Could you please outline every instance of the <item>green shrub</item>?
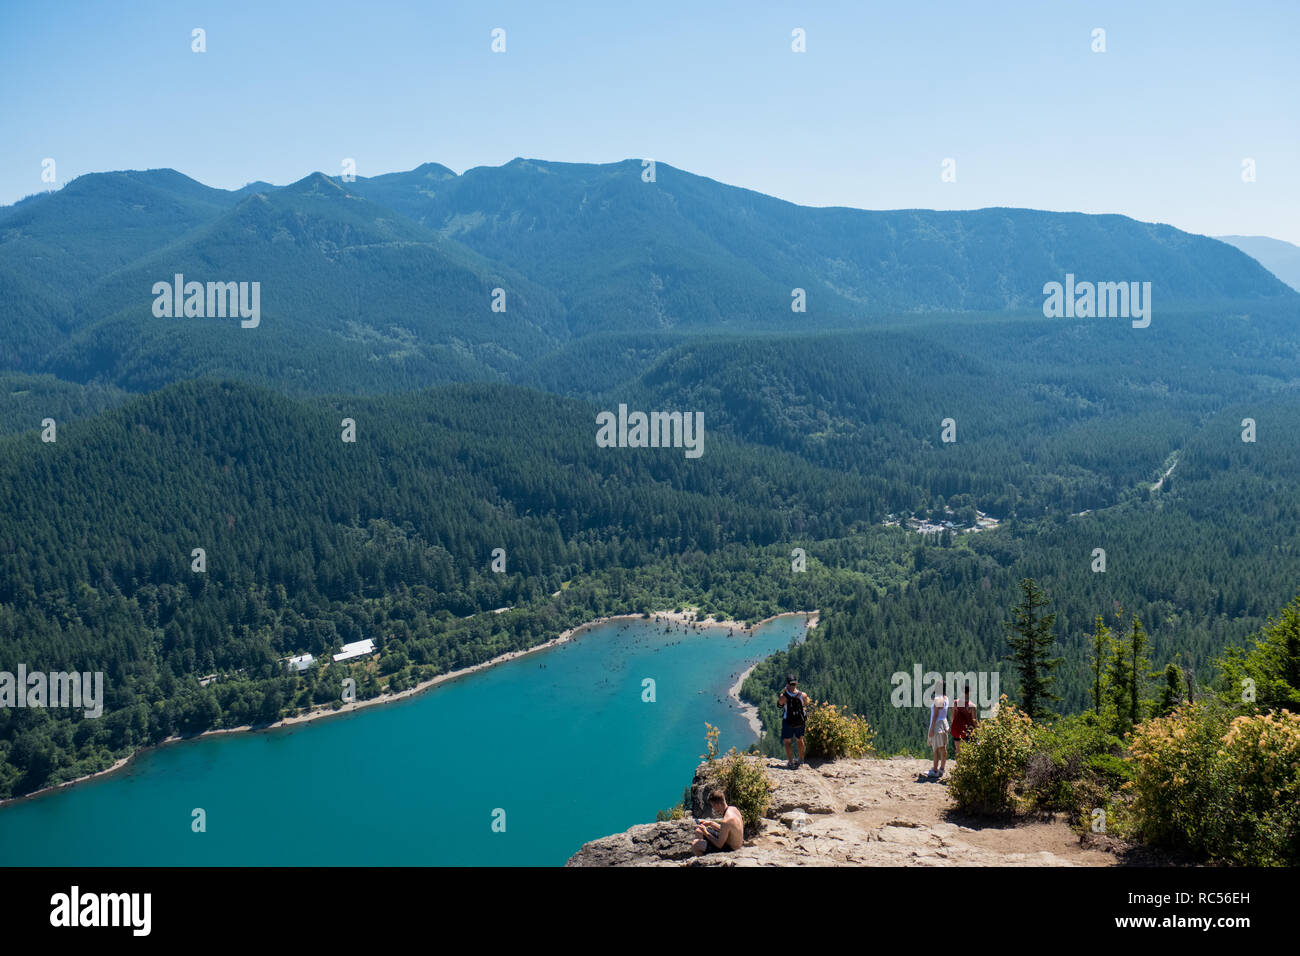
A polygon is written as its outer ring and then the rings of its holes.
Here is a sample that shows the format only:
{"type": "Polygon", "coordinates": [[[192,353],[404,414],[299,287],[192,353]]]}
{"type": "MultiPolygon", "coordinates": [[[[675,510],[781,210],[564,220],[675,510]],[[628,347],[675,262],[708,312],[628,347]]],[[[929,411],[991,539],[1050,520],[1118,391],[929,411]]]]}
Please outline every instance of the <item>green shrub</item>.
{"type": "Polygon", "coordinates": [[[1032,807],[1038,811],[1068,813],[1074,822],[1087,821],[1094,808],[1106,806],[1111,791],[1117,791],[1133,774],[1123,758],[1124,749],[1122,740],[1108,732],[1093,713],[1064,718],[1050,725],[1035,727],[1032,751],[1019,787],[1032,807]]]}
{"type": "Polygon", "coordinates": [[[1199,855],[1207,853],[1216,841],[1213,803],[1218,800],[1214,793],[1214,756],[1227,727],[1227,714],[1220,709],[1198,704],[1179,708],[1171,716],[1149,720],[1135,728],[1131,751],[1135,764],[1134,785],[1136,822],[1141,837],[1147,842],[1199,855]]]}
{"type": "Polygon", "coordinates": [[[873,741],[875,735],[865,718],[829,703],[818,703],[810,707],[807,715],[805,729],[806,756],[819,759],[860,758],[874,753],[873,741]]]}
{"type": "Polygon", "coordinates": [[[1107,789],[1094,778],[1086,778],[1078,784],[1081,796],[1080,805],[1088,809],[1081,812],[1082,830],[1093,830],[1123,839],[1136,841],[1138,836],[1131,800],[1126,792],[1113,792],[1107,789]],[[1099,829],[1095,827],[1095,812],[1098,808],[1104,812],[1099,829]]]}
{"type": "Polygon", "coordinates": [[[1132,779],[1134,773],[1132,764],[1120,756],[1108,754],[1094,754],[1088,758],[1088,768],[1094,778],[1108,790],[1117,791],[1132,779]]]}
{"type": "Polygon", "coordinates": [[[1020,779],[1035,748],[1035,734],[1032,720],[1008,701],[1003,694],[996,714],[980,722],[962,746],[961,756],[949,779],[949,789],[958,808],[967,812],[985,815],[999,815],[1013,812],[1016,806],[1012,785],[1020,779]]]}
{"type": "Polygon", "coordinates": [[[1228,719],[1227,712],[1203,705],[1186,705],[1169,717],[1148,721],[1137,729],[1132,749],[1137,768],[1134,781],[1136,821],[1144,840],[1203,856],[1246,865],[1293,865],[1300,861],[1300,716],[1286,711],[1228,719]]]}
{"type": "Polygon", "coordinates": [[[770,807],[772,786],[760,758],[749,757],[738,752],[733,748],[722,758],[716,762],[714,772],[714,785],[722,787],[727,796],[728,803],[740,809],[747,833],[756,829],[770,807]]]}
{"type": "Polygon", "coordinates": [[[1217,756],[1217,778],[1221,791],[1229,797],[1224,818],[1229,831],[1219,851],[1222,856],[1245,865],[1294,865],[1300,862],[1300,715],[1284,712],[1234,719],[1217,756]]]}

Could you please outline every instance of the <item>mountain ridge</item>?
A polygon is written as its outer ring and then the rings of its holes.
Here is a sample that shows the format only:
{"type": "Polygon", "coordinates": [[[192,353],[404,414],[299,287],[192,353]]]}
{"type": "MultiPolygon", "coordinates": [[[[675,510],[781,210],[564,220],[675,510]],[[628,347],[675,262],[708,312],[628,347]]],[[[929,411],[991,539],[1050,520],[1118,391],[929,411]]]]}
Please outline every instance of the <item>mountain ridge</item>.
{"type": "Polygon", "coordinates": [[[1300,291],[1300,246],[1285,241],[1263,236],[1244,236],[1230,235],[1215,237],[1241,250],[1254,259],[1293,289],[1300,291]]]}
{"type": "Polygon", "coordinates": [[[285,186],[217,190],[170,169],[88,174],[51,193],[0,212],[0,371],[55,375],[68,381],[140,391],[196,375],[234,375],[296,391],[398,391],[458,380],[522,380],[537,361],[591,335],[699,333],[746,335],[863,328],[940,316],[1040,312],[1044,285],[1074,273],[1080,281],[1150,281],[1157,315],[1187,306],[1231,312],[1265,305],[1300,306],[1300,296],[1244,252],[1215,240],[1128,218],[995,207],[977,211],[857,210],[846,207],[805,207],[658,163],[652,183],[637,159],[608,164],[559,163],[519,158],[499,167],[475,167],[457,175],[437,162],[353,182],[317,171],[285,186]],[[260,282],[266,319],[252,334],[205,320],[157,319],[151,314],[153,284],[180,272],[198,280],[260,282]]]}

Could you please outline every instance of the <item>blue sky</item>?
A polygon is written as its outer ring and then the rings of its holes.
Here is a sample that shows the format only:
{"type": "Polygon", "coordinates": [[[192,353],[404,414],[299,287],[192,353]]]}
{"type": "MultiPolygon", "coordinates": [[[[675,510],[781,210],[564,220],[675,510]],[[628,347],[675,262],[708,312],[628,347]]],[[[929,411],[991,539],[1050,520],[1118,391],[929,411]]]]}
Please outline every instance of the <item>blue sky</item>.
{"type": "Polygon", "coordinates": [[[257,178],[283,185],[317,169],[335,175],[349,156],[363,177],[438,161],[457,171],[527,157],[579,163],[650,157],[699,174],[808,205],[961,209],[1000,205],[1127,215],[1207,234],[1259,234],[1300,243],[1300,2],[1084,2],[768,3],[627,3],[187,2],[42,3],[2,0],[0,15],[0,204],[42,190],[41,161],[55,158],[59,185],[85,172],[171,166],[209,185],[233,189],[257,178]],[[191,29],[206,29],[207,53],[191,53],[191,29]],[[491,30],[506,29],[506,53],[491,53],[491,30]],[[791,52],[791,30],[806,30],[807,53],[791,52]],[[1092,30],[1106,29],[1106,53],[1092,53],[1092,30]],[[956,160],[956,182],[941,182],[943,159],[956,160]],[[1241,181],[1245,158],[1256,161],[1256,182],[1241,181]]]}

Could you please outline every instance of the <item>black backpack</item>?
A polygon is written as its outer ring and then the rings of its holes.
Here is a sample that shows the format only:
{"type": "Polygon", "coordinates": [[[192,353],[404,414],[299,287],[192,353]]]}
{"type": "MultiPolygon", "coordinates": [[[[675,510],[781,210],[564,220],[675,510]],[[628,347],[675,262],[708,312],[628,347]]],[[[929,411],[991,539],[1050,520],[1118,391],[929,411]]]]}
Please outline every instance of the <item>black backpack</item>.
{"type": "Polygon", "coordinates": [[[792,726],[802,726],[805,721],[805,708],[803,698],[800,693],[790,694],[787,691],[786,698],[787,702],[786,709],[786,722],[792,726]]]}

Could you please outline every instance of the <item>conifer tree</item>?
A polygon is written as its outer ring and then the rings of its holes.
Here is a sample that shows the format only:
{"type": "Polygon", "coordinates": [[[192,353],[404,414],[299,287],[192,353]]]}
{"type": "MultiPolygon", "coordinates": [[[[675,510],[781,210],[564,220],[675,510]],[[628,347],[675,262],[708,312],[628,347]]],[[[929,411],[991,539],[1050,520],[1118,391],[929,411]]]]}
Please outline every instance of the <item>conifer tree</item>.
{"type": "Polygon", "coordinates": [[[1111,701],[1114,706],[1115,732],[1122,736],[1132,730],[1132,724],[1128,702],[1128,690],[1130,683],[1130,668],[1127,650],[1128,636],[1124,635],[1113,640],[1110,666],[1108,691],[1111,701]]]}
{"type": "Polygon", "coordinates": [[[1022,709],[1034,720],[1057,716],[1048,705],[1061,699],[1051,689],[1054,677],[1053,672],[1061,659],[1048,656],[1055,641],[1053,630],[1057,614],[1045,611],[1050,602],[1042,590],[1032,579],[1026,578],[1019,582],[1023,597],[1013,610],[1013,619],[1005,624],[1010,632],[1008,639],[1011,649],[1010,660],[1014,661],[1020,674],[1022,709]]]}
{"type": "Polygon", "coordinates": [[[1094,713],[1101,715],[1103,700],[1107,689],[1108,681],[1107,666],[1113,653],[1113,640],[1110,629],[1105,623],[1102,615],[1096,615],[1092,640],[1092,656],[1090,662],[1092,677],[1092,692],[1094,713]]]}
{"type": "Polygon", "coordinates": [[[1148,639],[1140,620],[1134,615],[1130,632],[1128,652],[1129,656],[1129,719],[1131,726],[1138,723],[1145,717],[1143,695],[1150,665],[1147,655],[1148,639]]]}
{"type": "Polygon", "coordinates": [[[1165,685],[1160,702],[1159,716],[1168,716],[1182,702],[1183,692],[1183,679],[1181,669],[1175,664],[1171,662],[1166,665],[1164,673],[1165,685]]]}

